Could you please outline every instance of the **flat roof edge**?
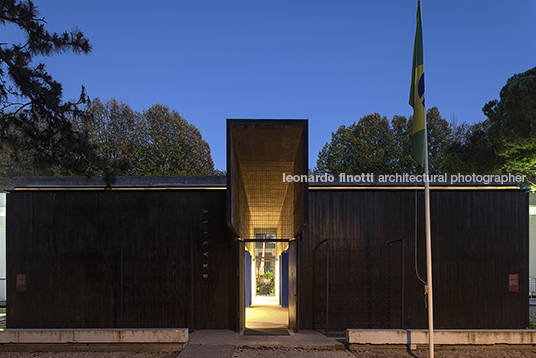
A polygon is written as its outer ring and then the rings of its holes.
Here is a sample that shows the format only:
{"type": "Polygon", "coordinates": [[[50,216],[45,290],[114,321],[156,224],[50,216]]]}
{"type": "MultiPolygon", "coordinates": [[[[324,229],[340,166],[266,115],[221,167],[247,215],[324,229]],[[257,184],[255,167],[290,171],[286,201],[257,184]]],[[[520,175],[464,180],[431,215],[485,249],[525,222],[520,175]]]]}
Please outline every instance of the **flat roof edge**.
{"type": "MultiPolygon", "coordinates": [[[[333,185],[331,186],[309,186],[307,190],[314,191],[325,191],[348,190],[418,190],[424,190],[424,185],[410,186],[343,186],[333,185]]],[[[524,191],[517,186],[509,185],[502,186],[468,185],[462,186],[458,185],[440,186],[435,186],[431,185],[429,190],[507,190],[517,190],[524,191]]]]}
{"type": "MultiPolygon", "coordinates": [[[[112,185],[111,189],[191,189],[227,189],[227,176],[119,176],[112,185]]],[[[360,181],[341,180],[340,176],[332,176],[332,181],[320,179],[306,182],[309,190],[330,190],[383,189],[423,189],[423,181],[412,181],[408,180],[396,181],[390,181],[380,180],[378,174],[368,178],[359,175],[360,181]]],[[[19,190],[26,189],[101,189],[107,187],[102,177],[17,177],[14,181],[14,187],[19,190]]],[[[430,187],[434,189],[517,189],[519,182],[513,181],[468,181],[452,180],[453,175],[447,175],[443,181],[430,181],[430,187]]]]}
{"type": "MultiPolygon", "coordinates": [[[[118,188],[134,189],[139,188],[147,189],[194,188],[226,188],[226,176],[126,176],[121,176],[116,178],[114,183],[111,185],[111,189],[118,188]]],[[[83,189],[90,189],[107,188],[106,183],[102,177],[93,177],[89,178],[83,177],[17,177],[14,181],[14,189],[60,189],[70,188],[83,189]]]]}
{"type": "Polygon", "coordinates": [[[234,118],[227,118],[227,124],[230,125],[308,125],[308,119],[261,119],[234,118]]]}

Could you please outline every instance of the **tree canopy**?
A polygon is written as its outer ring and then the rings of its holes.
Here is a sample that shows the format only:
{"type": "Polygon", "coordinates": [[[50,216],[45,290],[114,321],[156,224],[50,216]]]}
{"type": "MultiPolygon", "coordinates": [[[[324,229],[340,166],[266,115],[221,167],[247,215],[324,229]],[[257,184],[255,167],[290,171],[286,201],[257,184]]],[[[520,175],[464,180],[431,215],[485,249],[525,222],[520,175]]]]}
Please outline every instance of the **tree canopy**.
{"type": "Polygon", "coordinates": [[[335,174],[344,173],[353,175],[359,173],[376,172],[388,170],[388,166],[392,159],[392,149],[394,141],[389,122],[386,117],[382,117],[377,113],[363,116],[358,122],[348,126],[343,125],[339,127],[337,131],[332,134],[332,140],[323,147],[318,157],[316,171],[324,173],[335,174]]]}
{"type": "Polygon", "coordinates": [[[442,169],[450,171],[455,170],[462,173],[474,172],[487,173],[514,173],[524,175],[532,185],[536,185],[536,67],[523,73],[512,76],[500,92],[500,99],[490,101],[482,108],[487,120],[470,127],[462,137],[452,143],[446,150],[446,158],[442,169]]]}
{"type": "Polygon", "coordinates": [[[138,152],[140,153],[140,159],[132,162],[132,169],[139,175],[214,175],[214,166],[209,145],[203,138],[199,130],[187,121],[176,111],[170,111],[168,107],[156,103],[142,113],[141,132],[145,138],[139,144],[138,152]]]}
{"type": "Polygon", "coordinates": [[[59,34],[48,32],[45,28],[45,20],[38,17],[38,11],[32,1],[3,0],[0,9],[0,24],[4,26],[12,25],[18,27],[24,35],[24,43],[0,44],[0,151],[5,159],[30,165],[34,168],[48,168],[55,167],[60,173],[69,173],[88,174],[88,167],[104,167],[105,164],[82,135],[73,130],[70,119],[74,117],[84,120],[87,115],[81,106],[88,100],[83,88],[78,101],[62,102],[62,86],[46,70],[44,63],[34,61],[36,57],[41,58],[67,52],[78,54],[86,54],[90,52],[91,46],[88,40],[80,30],[76,29],[59,34]]]}
{"type": "Polygon", "coordinates": [[[163,105],[155,104],[141,113],[134,110],[125,103],[112,99],[105,103],[97,98],[87,108],[88,112],[93,118],[92,122],[81,121],[73,117],[74,128],[86,135],[89,142],[98,148],[98,154],[115,164],[119,174],[126,175],[212,175],[220,173],[214,167],[209,145],[203,138],[199,130],[185,119],[177,112],[163,105]]]}
{"type": "MultiPolygon", "coordinates": [[[[415,173],[418,169],[410,157],[410,138],[414,119],[395,115],[391,121],[377,113],[362,116],[359,121],[347,126],[343,125],[333,134],[330,142],[326,143],[318,155],[317,165],[314,171],[336,175],[343,173],[351,175],[363,173],[388,174],[399,173],[415,173]]],[[[443,157],[443,150],[452,140],[454,132],[454,126],[443,118],[437,107],[428,109],[426,116],[428,130],[429,152],[429,168],[430,174],[438,174],[443,157]]]]}

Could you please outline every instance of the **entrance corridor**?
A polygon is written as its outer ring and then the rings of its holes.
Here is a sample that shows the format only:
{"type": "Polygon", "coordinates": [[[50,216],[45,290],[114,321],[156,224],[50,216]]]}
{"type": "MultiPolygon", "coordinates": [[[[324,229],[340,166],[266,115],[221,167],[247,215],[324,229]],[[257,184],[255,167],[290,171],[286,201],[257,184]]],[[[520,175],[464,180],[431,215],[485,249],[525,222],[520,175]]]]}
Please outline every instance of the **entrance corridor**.
{"type": "Polygon", "coordinates": [[[283,308],[279,306],[279,302],[277,297],[256,297],[254,304],[246,308],[246,328],[252,329],[269,328],[288,328],[288,308],[283,308]]]}

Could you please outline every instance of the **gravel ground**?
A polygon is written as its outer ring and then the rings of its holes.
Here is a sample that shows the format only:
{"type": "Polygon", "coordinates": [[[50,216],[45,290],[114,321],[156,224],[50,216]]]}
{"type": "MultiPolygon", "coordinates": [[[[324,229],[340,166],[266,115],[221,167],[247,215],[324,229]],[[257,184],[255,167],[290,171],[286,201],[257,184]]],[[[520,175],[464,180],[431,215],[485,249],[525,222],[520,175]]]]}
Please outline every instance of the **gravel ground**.
{"type": "MultiPolygon", "coordinates": [[[[416,358],[428,358],[428,350],[424,349],[413,351],[409,354],[404,348],[385,348],[363,349],[359,351],[337,350],[316,350],[280,347],[282,348],[236,348],[232,358],[262,358],[266,357],[289,358],[317,357],[334,358],[416,358]]],[[[454,348],[440,348],[435,350],[435,357],[440,358],[536,358],[536,348],[494,347],[458,347],[454,348]]],[[[0,352],[0,358],[173,358],[177,357],[177,353],[143,353],[121,352],[0,352]]]]}
{"type": "Polygon", "coordinates": [[[241,348],[236,348],[233,355],[233,358],[248,358],[252,357],[257,358],[269,357],[286,358],[316,357],[344,358],[351,357],[356,357],[353,353],[346,350],[315,350],[296,348],[291,348],[282,347],[278,348],[257,349],[241,348]]]}
{"type": "MultiPolygon", "coordinates": [[[[456,348],[439,348],[435,350],[434,357],[439,358],[523,358],[536,358],[536,349],[532,348],[489,347],[487,348],[477,347],[458,347],[456,348]]],[[[428,357],[428,349],[419,349],[421,350],[412,351],[411,354],[404,350],[366,351],[354,353],[354,357],[373,358],[409,358],[413,357],[426,358],[428,357]]]]}
{"type": "Polygon", "coordinates": [[[0,357],[3,358],[175,358],[178,353],[152,353],[120,352],[0,352],[0,357]]]}
{"type": "MultiPolygon", "coordinates": [[[[237,348],[234,353],[233,358],[262,358],[266,357],[289,358],[315,357],[338,358],[349,357],[353,358],[357,357],[362,358],[408,358],[415,357],[424,358],[428,357],[428,350],[417,350],[409,353],[403,348],[389,348],[362,350],[354,352],[346,350],[312,350],[287,348],[265,349],[259,349],[237,348]]],[[[464,348],[436,349],[434,356],[438,358],[525,358],[536,358],[536,348],[516,348],[504,347],[482,348],[464,348]]]]}

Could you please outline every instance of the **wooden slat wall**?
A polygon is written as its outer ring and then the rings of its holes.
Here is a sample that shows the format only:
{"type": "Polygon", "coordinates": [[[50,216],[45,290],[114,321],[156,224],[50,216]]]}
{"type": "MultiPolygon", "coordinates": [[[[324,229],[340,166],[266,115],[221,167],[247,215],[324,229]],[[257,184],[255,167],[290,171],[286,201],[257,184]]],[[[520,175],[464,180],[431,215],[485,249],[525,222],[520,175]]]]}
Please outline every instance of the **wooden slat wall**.
{"type": "Polygon", "coordinates": [[[237,264],[237,246],[227,226],[225,217],[226,191],[58,191],[14,192],[9,195],[7,247],[8,267],[8,328],[109,328],[121,326],[121,241],[123,241],[124,275],[133,277],[130,297],[141,297],[138,309],[125,310],[124,322],[126,327],[190,327],[191,318],[189,293],[181,305],[177,305],[175,297],[170,297],[172,292],[190,292],[191,244],[194,252],[194,328],[236,328],[237,264]],[[27,292],[16,292],[16,274],[27,274],[27,292]],[[188,279],[187,287],[180,287],[184,282],[162,282],[163,273],[167,278],[178,276],[188,279]],[[136,283],[136,279],[149,282],[142,284],[136,283]]]}
{"type": "Polygon", "coordinates": [[[297,246],[298,246],[296,241],[292,241],[289,243],[288,258],[289,269],[288,288],[289,302],[288,309],[289,325],[289,329],[295,332],[302,328],[299,326],[300,304],[300,299],[298,296],[298,269],[299,265],[298,258],[297,246]]]}
{"type": "MultiPolygon", "coordinates": [[[[239,247],[226,224],[226,191],[25,191],[10,193],[8,199],[7,234],[8,328],[103,328],[120,327],[120,262],[121,240],[124,246],[125,271],[181,272],[190,265],[191,241],[194,253],[194,328],[237,328],[239,247]],[[16,292],[16,274],[27,274],[27,292],[16,292]]],[[[528,324],[527,286],[528,272],[528,196],[523,192],[512,190],[435,190],[431,192],[434,271],[435,324],[437,328],[525,328],[528,324]],[[519,274],[519,292],[508,292],[508,274],[519,274]]],[[[368,238],[372,240],[403,240],[405,251],[405,328],[427,328],[422,285],[416,277],[414,267],[414,238],[415,192],[411,190],[367,190],[309,190],[309,225],[295,243],[297,271],[290,276],[297,288],[297,296],[290,295],[291,304],[299,320],[291,325],[301,329],[312,328],[312,249],[325,238],[368,238]]],[[[184,322],[190,327],[190,297],[184,304],[165,309],[150,307],[142,310],[146,315],[142,323],[125,316],[124,321],[134,325],[162,327],[184,322]]],[[[423,277],[425,272],[423,191],[418,193],[418,267],[423,277]]]]}
{"type": "MultiPolygon", "coordinates": [[[[481,191],[469,192],[459,191],[435,191],[431,197],[432,203],[432,232],[434,264],[434,298],[436,310],[435,319],[438,328],[526,328],[529,324],[527,299],[528,295],[528,195],[520,191],[481,191]],[[519,292],[509,292],[509,274],[519,274],[519,292]]],[[[408,311],[417,311],[420,307],[410,297],[411,292],[419,288],[414,280],[408,282],[409,292],[406,293],[408,311]]],[[[420,319],[410,320],[414,325],[424,326],[422,316],[420,319]]],[[[424,267],[424,243],[420,245],[422,262],[420,267],[424,267]]]]}
{"type": "MultiPolygon", "coordinates": [[[[528,326],[527,282],[528,278],[528,235],[527,194],[517,190],[434,190],[431,194],[431,208],[433,259],[435,324],[436,328],[524,328],[528,326]],[[519,292],[509,292],[508,279],[510,274],[519,274],[519,292]]],[[[423,285],[417,279],[414,266],[415,191],[411,190],[310,190],[309,195],[309,225],[304,231],[298,244],[299,262],[299,316],[301,329],[312,328],[312,249],[325,238],[367,238],[371,240],[404,240],[405,256],[404,288],[405,310],[405,328],[427,328],[427,318],[423,285]]],[[[426,280],[424,222],[424,196],[421,190],[417,193],[418,211],[418,265],[421,276],[426,280]]],[[[360,275],[349,271],[346,275],[360,275]]]]}

